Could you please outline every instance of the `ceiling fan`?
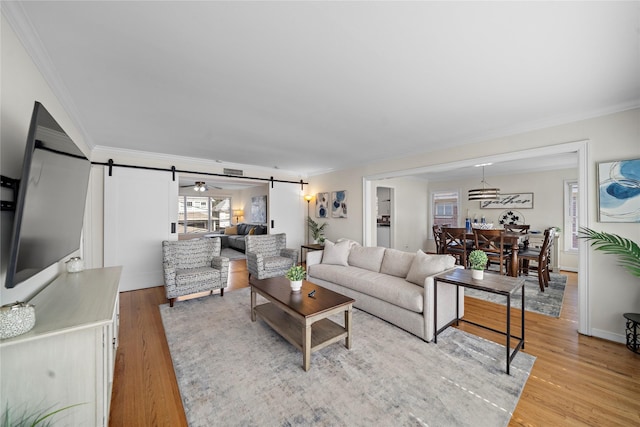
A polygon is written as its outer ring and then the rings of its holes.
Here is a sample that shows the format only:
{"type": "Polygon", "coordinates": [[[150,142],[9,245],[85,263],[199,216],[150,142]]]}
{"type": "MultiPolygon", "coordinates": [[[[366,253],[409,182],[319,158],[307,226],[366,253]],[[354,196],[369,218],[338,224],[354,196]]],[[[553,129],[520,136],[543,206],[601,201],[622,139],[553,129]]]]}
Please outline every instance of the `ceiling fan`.
{"type": "Polygon", "coordinates": [[[204,181],[196,181],[195,184],[191,185],[183,185],[179,187],[182,188],[187,188],[191,187],[194,191],[199,192],[203,192],[208,190],[212,188],[215,189],[221,190],[224,188],[220,187],[211,185],[207,185],[204,181]]]}

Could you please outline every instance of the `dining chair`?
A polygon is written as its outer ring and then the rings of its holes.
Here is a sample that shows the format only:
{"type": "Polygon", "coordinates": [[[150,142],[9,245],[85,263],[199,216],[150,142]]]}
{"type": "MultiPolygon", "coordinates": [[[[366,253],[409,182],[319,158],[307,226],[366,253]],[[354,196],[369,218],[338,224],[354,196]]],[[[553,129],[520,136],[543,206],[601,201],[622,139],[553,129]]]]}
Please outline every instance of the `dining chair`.
{"type": "Polygon", "coordinates": [[[488,230],[478,229],[474,229],[475,241],[475,249],[483,250],[487,255],[490,261],[498,261],[499,267],[499,272],[501,275],[505,274],[509,271],[511,250],[504,242],[504,230],[494,229],[488,230]]]}
{"type": "Polygon", "coordinates": [[[456,259],[458,264],[467,267],[467,255],[473,248],[473,243],[467,240],[466,235],[466,228],[457,228],[443,227],[441,230],[441,246],[443,254],[450,254],[457,258],[456,259]]]}
{"type": "MultiPolygon", "coordinates": [[[[530,225],[526,224],[505,224],[504,227],[505,232],[519,233],[524,235],[530,233],[530,225]]],[[[519,250],[527,249],[528,245],[528,240],[526,240],[522,243],[519,243],[519,250]]]]}
{"type": "Polygon", "coordinates": [[[550,243],[553,239],[551,237],[551,228],[544,230],[544,238],[542,246],[539,248],[528,248],[519,253],[519,269],[523,275],[528,275],[530,271],[535,270],[537,274],[540,290],[543,292],[548,285],[550,280],[550,274],[549,270],[550,266],[549,257],[550,252],[549,249],[550,243]],[[532,268],[531,262],[535,263],[532,268]]]}
{"type": "Polygon", "coordinates": [[[436,247],[436,253],[441,255],[442,251],[442,235],[441,237],[442,231],[442,227],[439,225],[433,225],[432,229],[436,247]]]}

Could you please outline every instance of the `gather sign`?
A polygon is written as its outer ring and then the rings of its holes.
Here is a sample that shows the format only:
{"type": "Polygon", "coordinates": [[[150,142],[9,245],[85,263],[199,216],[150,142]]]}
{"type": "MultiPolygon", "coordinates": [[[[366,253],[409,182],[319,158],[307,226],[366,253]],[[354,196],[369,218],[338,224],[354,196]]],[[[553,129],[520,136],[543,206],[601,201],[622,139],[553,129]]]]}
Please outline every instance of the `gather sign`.
{"type": "Polygon", "coordinates": [[[533,208],[533,193],[513,193],[509,194],[501,194],[498,199],[494,200],[480,201],[480,208],[487,209],[494,209],[517,208],[524,209],[533,208]]]}

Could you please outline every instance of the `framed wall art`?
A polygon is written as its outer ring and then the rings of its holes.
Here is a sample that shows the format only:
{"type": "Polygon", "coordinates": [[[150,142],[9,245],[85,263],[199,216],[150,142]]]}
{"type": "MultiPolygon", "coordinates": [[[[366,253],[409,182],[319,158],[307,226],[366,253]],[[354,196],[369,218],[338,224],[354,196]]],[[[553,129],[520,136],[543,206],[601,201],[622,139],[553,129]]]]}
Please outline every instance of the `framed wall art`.
{"type": "Polygon", "coordinates": [[[640,159],[633,159],[598,163],[597,167],[598,173],[598,182],[599,222],[618,222],[631,223],[640,222],[640,159]]]}
{"type": "Polygon", "coordinates": [[[347,191],[345,190],[331,192],[331,216],[334,218],[347,218],[347,191]]]}
{"type": "Polygon", "coordinates": [[[321,193],[317,193],[316,196],[315,214],[316,218],[329,218],[329,192],[323,192],[321,193]]]}
{"type": "Polygon", "coordinates": [[[267,223],[267,195],[261,196],[255,196],[251,198],[251,222],[256,223],[267,223]]]}
{"type": "Polygon", "coordinates": [[[513,209],[517,208],[522,209],[533,209],[533,193],[510,193],[508,194],[500,194],[498,200],[486,200],[480,202],[480,208],[485,209],[513,209]]]}

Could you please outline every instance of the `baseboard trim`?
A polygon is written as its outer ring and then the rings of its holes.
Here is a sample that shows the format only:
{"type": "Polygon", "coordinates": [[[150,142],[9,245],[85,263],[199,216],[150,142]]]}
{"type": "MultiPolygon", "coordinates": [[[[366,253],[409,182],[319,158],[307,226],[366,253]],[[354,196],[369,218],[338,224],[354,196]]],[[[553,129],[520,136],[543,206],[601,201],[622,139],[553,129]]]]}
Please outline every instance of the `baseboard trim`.
{"type": "Polygon", "coordinates": [[[597,329],[593,328],[592,331],[592,336],[623,344],[626,344],[626,337],[623,335],[618,334],[607,331],[597,329]]]}

